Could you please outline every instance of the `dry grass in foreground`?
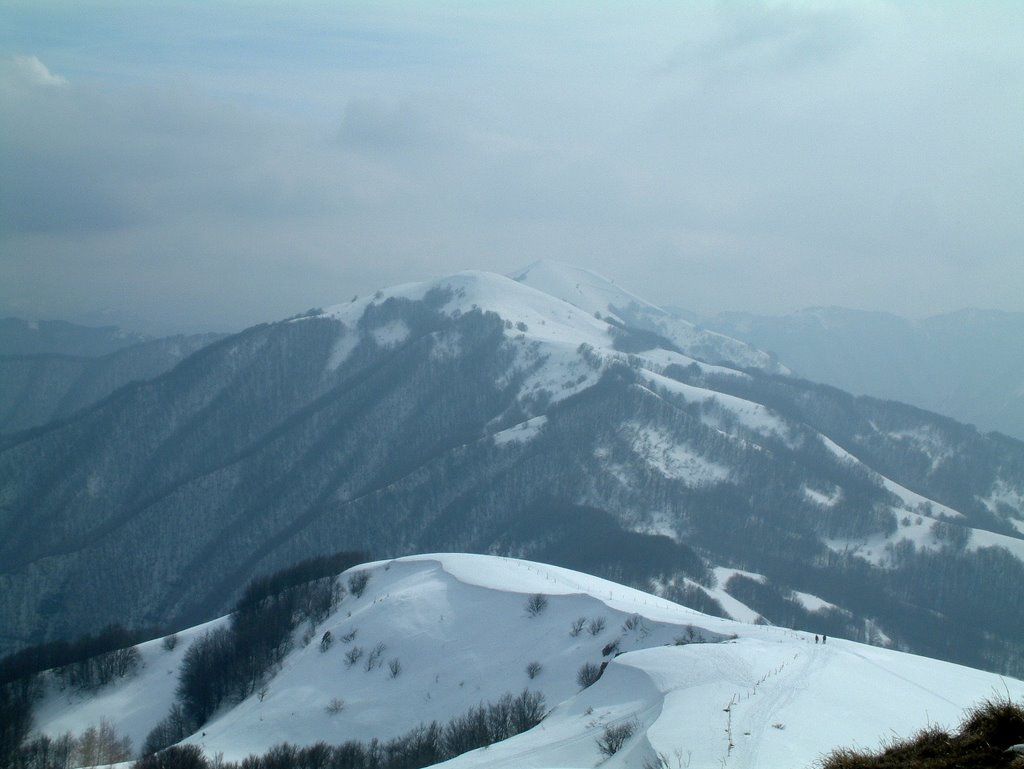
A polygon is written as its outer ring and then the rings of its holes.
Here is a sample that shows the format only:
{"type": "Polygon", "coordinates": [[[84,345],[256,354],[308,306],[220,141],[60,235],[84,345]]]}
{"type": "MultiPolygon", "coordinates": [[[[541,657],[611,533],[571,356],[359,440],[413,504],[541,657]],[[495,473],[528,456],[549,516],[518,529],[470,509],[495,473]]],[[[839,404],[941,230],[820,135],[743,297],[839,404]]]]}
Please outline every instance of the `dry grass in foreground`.
{"type": "Polygon", "coordinates": [[[1024,769],[1024,754],[1008,751],[1009,747],[1024,743],[1024,707],[1006,699],[989,699],[969,710],[957,732],[950,734],[937,727],[927,727],[911,738],[891,742],[875,753],[844,748],[836,749],[822,759],[820,765],[821,769],[994,769],[1002,768],[1024,769]]]}

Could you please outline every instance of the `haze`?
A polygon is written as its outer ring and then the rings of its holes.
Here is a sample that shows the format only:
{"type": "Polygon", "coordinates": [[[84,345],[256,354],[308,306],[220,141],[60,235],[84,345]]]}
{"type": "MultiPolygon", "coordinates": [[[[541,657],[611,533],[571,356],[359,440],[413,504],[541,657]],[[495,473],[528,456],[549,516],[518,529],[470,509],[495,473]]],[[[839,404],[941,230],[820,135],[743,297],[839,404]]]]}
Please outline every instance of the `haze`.
{"type": "Polygon", "coordinates": [[[920,316],[968,307],[1024,311],[1024,154],[1024,5],[1014,2],[934,3],[348,3],[50,3],[33,1],[0,5],[0,314],[32,318],[139,318],[171,328],[235,328],[342,301],[384,286],[471,268],[508,272],[545,257],[597,270],[652,301],[708,313],[731,308],[772,314],[831,304],[920,316]]]}

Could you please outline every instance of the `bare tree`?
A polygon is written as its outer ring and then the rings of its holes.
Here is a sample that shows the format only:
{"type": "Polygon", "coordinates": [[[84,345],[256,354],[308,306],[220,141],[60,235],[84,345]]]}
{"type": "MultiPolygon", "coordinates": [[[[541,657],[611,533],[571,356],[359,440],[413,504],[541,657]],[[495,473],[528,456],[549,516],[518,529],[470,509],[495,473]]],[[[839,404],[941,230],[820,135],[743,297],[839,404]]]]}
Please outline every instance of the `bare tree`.
{"type": "Polygon", "coordinates": [[[75,754],[76,761],[81,766],[94,766],[111,764],[126,761],[131,758],[132,751],[131,740],[126,736],[120,736],[111,722],[105,718],[100,721],[99,727],[91,726],[78,738],[75,754]]]}
{"type": "Polygon", "coordinates": [[[346,668],[350,668],[356,664],[363,655],[364,651],[360,646],[353,646],[345,653],[345,658],[346,668]]]}
{"type": "Polygon", "coordinates": [[[386,647],[384,643],[380,642],[373,648],[367,657],[365,664],[365,670],[369,672],[382,665],[381,659],[386,647]]]}
{"type": "Polygon", "coordinates": [[[623,745],[635,732],[640,725],[635,718],[624,723],[607,725],[602,734],[597,740],[598,747],[603,756],[610,757],[619,751],[623,745]]]}
{"type": "Polygon", "coordinates": [[[526,611],[529,617],[536,616],[542,613],[547,608],[548,600],[545,595],[539,593],[531,595],[527,600],[526,605],[526,611]]]}

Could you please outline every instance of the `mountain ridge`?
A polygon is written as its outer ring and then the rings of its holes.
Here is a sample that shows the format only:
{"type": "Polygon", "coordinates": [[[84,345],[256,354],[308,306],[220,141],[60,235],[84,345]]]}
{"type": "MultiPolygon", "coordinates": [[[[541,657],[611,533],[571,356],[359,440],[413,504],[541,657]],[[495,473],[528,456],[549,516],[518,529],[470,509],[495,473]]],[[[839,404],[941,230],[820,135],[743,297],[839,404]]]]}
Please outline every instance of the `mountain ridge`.
{"type": "MultiPolygon", "coordinates": [[[[923,658],[831,638],[822,645],[812,633],[718,619],[625,586],[547,564],[500,557],[449,553],[420,555],[359,565],[340,576],[342,586],[359,573],[365,578],[358,594],[351,592],[315,627],[300,627],[277,671],[247,698],[230,702],[185,741],[230,761],[288,742],[298,746],[375,738],[386,741],[434,719],[443,724],[481,701],[495,701],[504,691],[528,688],[544,694],[548,712],[539,726],[497,744],[459,756],[445,766],[583,767],[607,758],[607,766],[639,767],[661,755],[708,766],[723,761],[734,767],[807,766],[835,745],[873,743],[884,734],[907,734],[923,725],[956,722],[962,710],[997,689],[1008,697],[1024,697],[1024,682],[923,658]],[[597,744],[608,727],[633,724],[633,732],[613,755],[603,757],[597,744]],[[597,681],[584,687],[576,680],[578,668],[607,663],[597,681]],[[367,664],[369,650],[383,645],[378,664],[367,664]],[[326,646],[320,639],[329,632],[334,641],[326,646]]],[[[158,639],[140,646],[140,671],[88,696],[68,695],[47,678],[37,716],[38,732],[56,737],[67,730],[77,734],[106,716],[136,745],[170,708],[176,676],[191,643],[226,619],[179,633],[174,647],[158,639]]]]}
{"type": "Polygon", "coordinates": [[[208,345],[159,378],[131,385],[68,421],[24,436],[0,451],[0,482],[7,496],[0,513],[0,612],[10,648],[117,621],[137,626],[198,621],[224,611],[251,576],[321,553],[354,548],[387,555],[463,549],[564,561],[706,602],[714,566],[730,566],[765,575],[768,584],[735,582],[767,617],[793,623],[805,609],[786,596],[810,592],[839,607],[830,634],[884,638],[896,646],[1003,670],[1014,669],[1024,613],[1019,597],[998,595],[995,584],[1024,577],[1019,555],[1024,491],[1024,443],[992,437],[918,409],[864,398],[776,373],[705,363],[662,334],[631,328],[501,276],[469,272],[423,284],[409,284],[302,317],[259,326],[208,345]],[[971,612],[1000,629],[995,635],[953,632],[971,612]]]}

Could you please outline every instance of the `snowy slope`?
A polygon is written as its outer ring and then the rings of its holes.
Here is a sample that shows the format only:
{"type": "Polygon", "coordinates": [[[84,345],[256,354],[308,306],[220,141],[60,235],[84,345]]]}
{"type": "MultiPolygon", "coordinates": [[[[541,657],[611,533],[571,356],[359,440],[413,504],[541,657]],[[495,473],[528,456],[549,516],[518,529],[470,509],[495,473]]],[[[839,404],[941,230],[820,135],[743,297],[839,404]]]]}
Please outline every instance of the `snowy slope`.
{"type": "Polygon", "coordinates": [[[625,325],[652,331],[668,339],[692,356],[710,362],[728,361],[741,367],[752,367],[775,373],[783,373],[789,371],[770,356],[746,343],[725,335],[704,330],[621,288],[606,278],[588,270],[551,260],[542,260],[512,274],[515,280],[561,299],[590,313],[612,318],[625,325]]]}
{"type": "MultiPolygon", "coordinates": [[[[644,593],[577,572],[526,561],[488,556],[447,554],[409,557],[355,568],[371,575],[362,597],[348,595],[315,634],[298,629],[295,647],[264,690],[219,713],[190,739],[210,754],[235,760],[283,741],[299,744],[394,737],[427,720],[445,721],[479,703],[527,688],[544,693],[550,713],[538,727],[505,742],[453,759],[451,767],[592,767],[601,760],[596,741],[606,725],[636,720],[637,732],[605,766],[640,767],[660,753],[682,765],[744,767],[809,766],[822,753],[840,744],[874,746],[883,737],[907,734],[928,723],[955,725],[964,708],[993,693],[1024,697],[1024,682],[920,657],[836,640],[816,646],[810,633],[716,619],[644,593]],[[581,693],[575,679],[580,665],[611,660],[601,680],[581,693]],[[548,606],[534,617],[525,608],[529,595],[547,595],[548,606]],[[384,644],[379,666],[367,670],[367,658],[377,644],[384,644]],[[366,652],[355,665],[346,665],[345,655],[358,645],[366,652]],[[325,653],[317,641],[329,629],[336,640],[325,653]],[[603,648],[617,640],[621,655],[603,657],[603,648]],[[542,670],[532,681],[525,671],[528,663],[539,662],[542,670]],[[581,633],[572,635],[571,626],[581,616],[588,620],[581,633]],[[345,701],[341,712],[328,712],[332,700],[345,701]],[[399,660],[400,672],[393,676],[388,661],[399,660]]],[[[171,704],[175,668],[198,628],[183,634],[174,651],[166,651],[159,640],[142,646],[145,668],[133,679],[113,685],[87,700],[50,689],[37,710],[36,726],[43,733],[78,732],[105,716],[138,744],[171,704]]]]}
{"type": "MultiPolygon", "coordinates": [[[[547,417],[532,414],[533,403],[554,404],[593,386],[610,367],[627,362],[636,368],[654,395],[670,395],[687,404],[712,404],[732,426],[720,424],[706,413],[703,421],[734,442],[759,444],[765,439],[778,439],[795,449],[808,428],[791,423],[762,404],[716,391],[685,384],[663,374],[670,367],[698,366],[705,374],[750,377],[739,369],[705,362],[722,359],[769,371],[786,371],[760,352],[726,336],[702,331],[590,271],[553,261],[540,261],[508,277],[481,271],[465,271],[430,282],[401,285],[328,309],[325,314],[341,320],[347,328],[356,328],[368,307],[393,299],[420,301],[434,293],[445,297],[442,311],[450,317],[477,310],[495,313],[505,321],[505,334],[517,353],[513,371],[526,372],[519,393],[519,403],[531,418],[494,434],[495,443],[527,442],[542,430],[547,417]],[[687,355],[660,347],[629,355],[615,348],[615,330],[622,325],[654,331],[680,347],[687,355]]],[[[893,533],[860,538],[836,538],[825,543],[836,552],[855,552],[875,565],[886,566],[891,546],[909,540],[919,549],[936,550],[943,546],[932,525],[965,518],[961,512],[911,490],[868,467],[825,435],[813,432],[813,439],[821,442],[840,462],[861,465],[876,484],[892,494],[891,511],[903,524],[893,533]]],[[[660,475],[682,481],[692,487],[731,482],[732,473],[664,433],[638,424],[625,424],[621,435],[632,435],[633,453],[660,475]]],[[[1024,561],[1024,540],[967,526],[969,550],[998,545],[1024,561]]],[[[390,322],[367,332],[382,346],[402,344],[409,330],[390,322]]],[[[337,367],[358,343],[358,334],[349,333],[339,339],[328,366],[337,367]]],[[[826,509],[833,504],[821,490],[806,489],[806,495],[826,509]]],[[[607,449],[597,446],[594,457],[604,461],[607,449]]],[[[655,531],[654,521],[637,529],[655,531]]],[[[612,464],[607,470],[615,477],[619,469],[612,464]]],[[[676,537],[671,525],[662,532],[676,537]]],[[[632,481],[621,474],[623,484],[632,481]]]]}
{"type": "MultiPolygon", "coordinates": [[[[517,356],[509,375],[527,372],[519,391],[522,400],[542,397],[545,403],[556,403],[593,385],[612,364],[641,360],[648,371],[659,372],[670,366],[684,367],[695,365],[710,373],[745,376],[740,370],[706,363],[698,356],[657,348],[646,351],[639,356],[625,353],[615,348],[617,326],[558,296],[497,274],[481,271],[464,271],[429,282],[400,285],[326,309],[322,315],[341,320],[346,331],[340,336],[328,361],[328,368],[332,370],[340,366],[358,345],[362,334],[369,334],[379,346],[398,347],[406,338],[410,330],[394,322],[366,330],[363,318],[368,308],[393,300],[422,301],[432,296],[443,302],[438,310],[452,318],[477,310],[497,314],[504,322],[506,336],[517,356]]],[[[457,355],[458,349],[442,350],[436,354],[457,355]]],[[[682,340],[673,340],[686,351],[682,340]]],[[[701,343],[698,352],[709,352],[701,343]]]]}

